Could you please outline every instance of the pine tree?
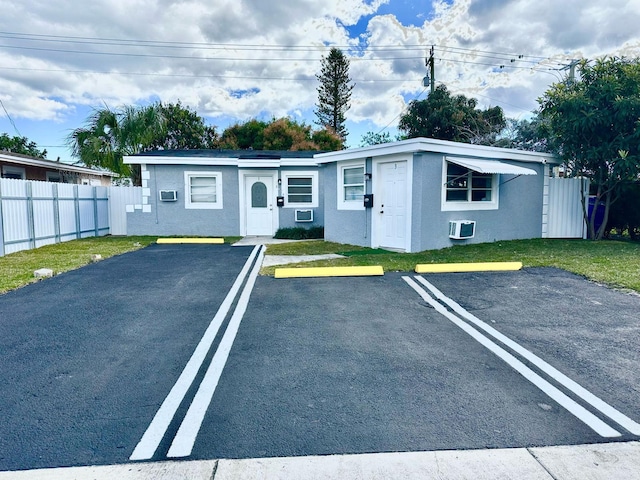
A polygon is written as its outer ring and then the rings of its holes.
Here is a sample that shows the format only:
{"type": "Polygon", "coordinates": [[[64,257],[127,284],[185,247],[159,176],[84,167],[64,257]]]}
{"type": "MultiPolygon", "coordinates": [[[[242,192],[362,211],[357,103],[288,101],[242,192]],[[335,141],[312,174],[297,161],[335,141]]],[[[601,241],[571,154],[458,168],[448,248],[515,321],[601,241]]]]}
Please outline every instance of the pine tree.
{"type": "Polygon", "coordinates": [[[320,83],[318,90],[318,101],[315,112],[317,119],[317,124],[332,130],[344,141],[348,133],[345,126],[345,113],[350,107],[351,94],[354,87],[349,76],[349,61],[340,49],[333,47],[327,57],[323,57],[321,63],[321,73],[316,76],[320,83]]]}

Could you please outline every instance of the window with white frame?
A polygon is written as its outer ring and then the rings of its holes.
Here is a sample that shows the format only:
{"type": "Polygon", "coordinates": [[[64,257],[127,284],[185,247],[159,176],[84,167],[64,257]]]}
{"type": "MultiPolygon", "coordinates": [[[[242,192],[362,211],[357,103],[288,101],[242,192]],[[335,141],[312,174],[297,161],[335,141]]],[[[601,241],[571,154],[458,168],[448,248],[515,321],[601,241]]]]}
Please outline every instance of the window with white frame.
{"type": "Polygon", "coordinates": [[[449,162],[445,162],[446,168],[446,177],[443,190],[443,210],[465,210],[494,209],[498,208],[497,197],[497,175],[476,172],[465,167],[449,162]]]}
{"type": "Polygon", "coordinates": [[[338,209],[359,209],[364,208],[363,204],[363,200],[365,192],[365,167],[364,163],[350,163],[348,164],[339,165],[338,170],[338,209]]]}
{"type": "Polygon", "coordinates": [[[188,172],[185,172],[185,208],[192,209],[222,209],[222,186],[221,181],[222,177],[220,172],[188,172]]]}
{"type": "Polygon", "coordinates": [[[298,207],[318,207],[318,172],[283,172],[281,176],[282,184],[282,194],[285,198],[285,206],[298,207]]]}
{"type": "Polygon", "coordinates": [[[26,179],[26,172],[25,168],[6,165],[2,165],[2,177],[10,179],[22,179],[22,180],[26,179]]]}

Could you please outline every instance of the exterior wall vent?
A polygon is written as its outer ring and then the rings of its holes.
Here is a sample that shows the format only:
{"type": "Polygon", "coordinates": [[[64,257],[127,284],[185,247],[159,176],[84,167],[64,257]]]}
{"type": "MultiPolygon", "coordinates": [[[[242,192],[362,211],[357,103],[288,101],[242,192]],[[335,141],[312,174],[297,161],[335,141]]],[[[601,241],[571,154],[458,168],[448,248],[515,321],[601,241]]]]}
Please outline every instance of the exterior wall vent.
{"type": "Polygon", "coordinates": [[[476,222],[468,220],[459,220],[455,221],[449,221],[449,238],[454,239],[466,239],[473,238],[475,234],[475,228],[476,222]]]}
{"type": "Polygon", "coordinates": [[[160,201],[167,202],[172,202],[177,201],[177,191],[175,190],[159,190],[159,197],[160,201]]]}
{"type": "Polygon", "coordinates": [[[295,212],[295,222],[313,222],[313,210],[309,209],[303,210],[296,209],[295,212]]]}

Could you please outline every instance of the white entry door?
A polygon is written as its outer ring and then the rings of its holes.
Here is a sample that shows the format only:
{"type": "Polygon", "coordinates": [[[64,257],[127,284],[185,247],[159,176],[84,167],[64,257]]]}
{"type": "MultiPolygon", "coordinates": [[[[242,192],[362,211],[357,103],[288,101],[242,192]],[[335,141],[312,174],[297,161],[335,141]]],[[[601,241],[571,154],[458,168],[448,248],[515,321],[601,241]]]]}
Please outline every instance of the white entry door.
{"type": "Polygon", "coordinates": [[[379,181],[376,203],[378,206],[374,211],[377,216],[377,223],[376,230],[379,247],[406,250],[407,248],[407,161],[398,161],[398,162],[382,163],[378,165],[377,177],[379,181]]]}
{"type": "Polygon", "coordinates": [[[274,216],[273,177],[269,176],[245,176],[246,235],[273,235],[274,216]]]}

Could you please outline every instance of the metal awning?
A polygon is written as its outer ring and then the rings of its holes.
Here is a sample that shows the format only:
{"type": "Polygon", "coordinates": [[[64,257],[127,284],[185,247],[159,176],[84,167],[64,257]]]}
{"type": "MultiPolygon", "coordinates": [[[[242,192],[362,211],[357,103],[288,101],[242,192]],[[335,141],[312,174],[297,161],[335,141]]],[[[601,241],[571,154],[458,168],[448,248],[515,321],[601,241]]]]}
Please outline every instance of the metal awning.
{"type": "Polygon", "coordinates": [[[446,156],[447,161],[469,169],[478,173],[493,174],[533,175],[537,175],[536,171],[532,169],[516,166],[499,161],[474,159],[468,158],[452,157],[446,156]]]}

